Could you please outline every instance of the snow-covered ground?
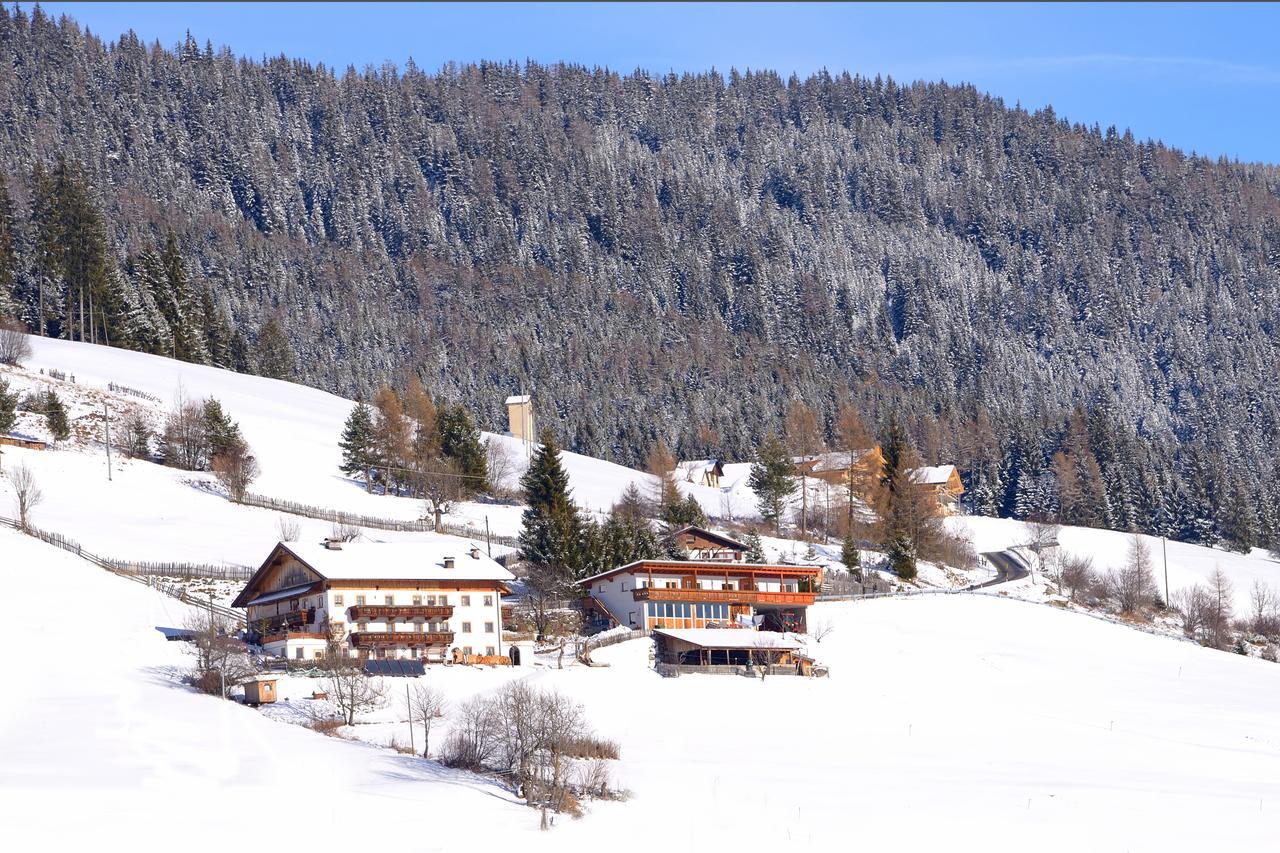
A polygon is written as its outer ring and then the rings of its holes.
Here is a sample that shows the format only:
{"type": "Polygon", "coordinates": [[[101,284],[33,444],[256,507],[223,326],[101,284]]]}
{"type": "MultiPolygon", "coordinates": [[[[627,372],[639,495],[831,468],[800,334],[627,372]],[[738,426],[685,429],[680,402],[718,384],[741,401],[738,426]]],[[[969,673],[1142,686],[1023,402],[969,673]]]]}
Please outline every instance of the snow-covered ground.
{"type": "MultiPolygon", "coordinates": [[[[537,816],[493,783],[387,750],[327,738],[260,712],[189,692],[173,676],[185,663],[182,644],[164,642],[153,626],[181,623],[183,606],[35,541],[0,530],[0,573],[15,602],[58,601],[58,618],[37,607],[13,607],[9,625],[26,653],[15,656],[14,698],[0,706],[0,820],[8,843],[62,849],[127,837],[130,850],[222,850],[252,839],[267,850],[302,843],[345,849],[368,844],[371,832],[426,850],[458,850],[483,842],[501,849],[585,849],[661,835],[663,849],[702,850],[739,842],[770,850],[842,850],[871,844],[887,849],[1175,851],[1271,851],[1280,819],[1280,666],[1149,635],[1048,607],[991,597],[946,596],[820,604],[814,613],[835,630],[810,649],[832,669],[829,679],[692,676],[663,680],[648,668],[648,640],[631,641],[594,652],[608,667],[481,669],[433,667],[426,676],[455,701],[519,676],[561,690],[583,703],[597,732],[622,743],[615,780],[633,793],[626,803],[591,803],[586,817],[537,833],[537,816]]],[[[408,738],[394,680],[390,706],[354,733],[375,742],[408,738]]],[[[295,677],[284,694],[299,699],[308,685],[295,677]]]]}
{"type": "MultiPolygon", "coordinates": [[[[1255,549],[1248,555],[1169,540],[1166,544],[1169,592],[1175,598],[1180,590],[1205,581],[1218,567],[1232,580],[1235,612],[1240,615],[1248,612],[1250,591],[1255,580],[1262,580],[1275,592],[1280,593],[1280,563],[1262,549],[1255,549]]],[[[1132,534],[1116,531],[1068,526],[1059,528],[1058,539],[1062,554],[1083,556],[1092,559],[1095,572],[1124,567],[1132,534]]],[[[1014,520],[964,516],[950,519],[947,524],[970,538],[979,552],[997,551],[1028,542],[1029,526],[1014,520]]],[[[1150,550],[1157,587],[1163,597],[1165,556],[1160,538],[1142,535],[1150,550]]]]}

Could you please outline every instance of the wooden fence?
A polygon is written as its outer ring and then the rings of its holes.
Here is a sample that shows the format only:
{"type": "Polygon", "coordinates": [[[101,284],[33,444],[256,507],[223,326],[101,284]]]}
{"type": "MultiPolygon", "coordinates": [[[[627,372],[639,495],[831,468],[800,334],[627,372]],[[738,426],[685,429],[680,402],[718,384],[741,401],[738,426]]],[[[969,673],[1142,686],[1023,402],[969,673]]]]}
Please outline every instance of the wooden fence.
{"type": "Polygon", "coordinates": [[[69,552],[116,575],[148,586],[181,601],[204,608],[241,624],[245,624],[245,616],[238,611],[208,602],[203,602],[190,595],[185,588],[167,581],[161,576],[200,579],[247,580],[253,573],[251,567],[165,562],[125,561],[100,556],[84,549],[80,544],[59,533],[42,530],[29,525],[25,531],[16,520],[0,516],[0,525],[24,532],[48,544],[69,552]]]}
{"type": "Polygon", "coordinates": [[[336,524],[405,532],[437,532],[490,542],[511,547],[519,547],[518,538],[492,534],[473,525],[466,525],[443,521],[438,527],[430,520],[402,520],[363,515],[249,493],[239,502],[247,505],[330,522],[336,524]]]}

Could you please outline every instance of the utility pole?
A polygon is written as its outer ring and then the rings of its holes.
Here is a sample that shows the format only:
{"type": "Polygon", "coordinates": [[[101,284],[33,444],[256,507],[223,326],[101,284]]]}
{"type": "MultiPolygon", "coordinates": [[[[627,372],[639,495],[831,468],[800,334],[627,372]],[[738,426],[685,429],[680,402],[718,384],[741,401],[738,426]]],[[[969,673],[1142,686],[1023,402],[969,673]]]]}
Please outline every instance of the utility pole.
{"type": "Polygon", "coordinates": [[[492,557],[491,548],[491,539],[489,519],[486,513],[485,519],[486,527],[486,542],[487,556],[492,557]]]}
{"type": "Polygon", "coordinates": [[[108,403],[104,400],[103,406],[104,410],[105,440],[109,483],[112,480],[111,443],[109,413],[108,403]]]}
{"type": "Polygon", "coordinates": [[[416,755],[416,748],[414,744],[414,738],[412,712],[412,705],[410,695],[409,684],[406,682],[405,686],[406,690],[406,706],[408,714],[408,724],[410,735],[410,740],[411,754],[416,755]]]}
{"type": "Polygon", "coordinates": [[[1165,598],[1165,607],[1171,607],[1168,577],[1167,548],[1167,537],[1162,534],[1162,553],[1164,569],[1164,573],[1165,589],[1166,593],[1165,598]]]}

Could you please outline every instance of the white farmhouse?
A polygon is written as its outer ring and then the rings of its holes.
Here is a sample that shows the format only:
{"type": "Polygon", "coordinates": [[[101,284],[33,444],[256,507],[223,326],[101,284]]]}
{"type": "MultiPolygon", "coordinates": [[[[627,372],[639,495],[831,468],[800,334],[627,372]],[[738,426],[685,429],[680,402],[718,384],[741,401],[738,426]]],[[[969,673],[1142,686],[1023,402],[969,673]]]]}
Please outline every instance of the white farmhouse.
{"type": "Polygon", "coordinates": [[[269,654],[300,660],[323,658],[332,641],[353,658],[409,658],[440,661],[448,654],[505,655],[501,633],[501,596],[514,576],[472,543],[453,537],[434,535],[425,541],[386,543],[346,543],[330,540],[320,543],[278,543],[232,604],[246,609],[249,628],[261,632],[263,646],[269,654]]]}

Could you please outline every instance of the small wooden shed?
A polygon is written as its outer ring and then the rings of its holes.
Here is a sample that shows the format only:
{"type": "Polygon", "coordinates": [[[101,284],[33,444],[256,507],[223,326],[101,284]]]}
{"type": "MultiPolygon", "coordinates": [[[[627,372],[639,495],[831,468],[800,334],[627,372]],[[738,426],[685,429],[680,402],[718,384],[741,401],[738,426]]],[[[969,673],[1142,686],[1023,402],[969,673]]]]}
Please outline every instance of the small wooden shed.
{"type": "Polygon", "coordinates": [[[276,677],[258,677],[248,681],[244,684],[246,704],[253,706],[277,702],[276,677]]]}

